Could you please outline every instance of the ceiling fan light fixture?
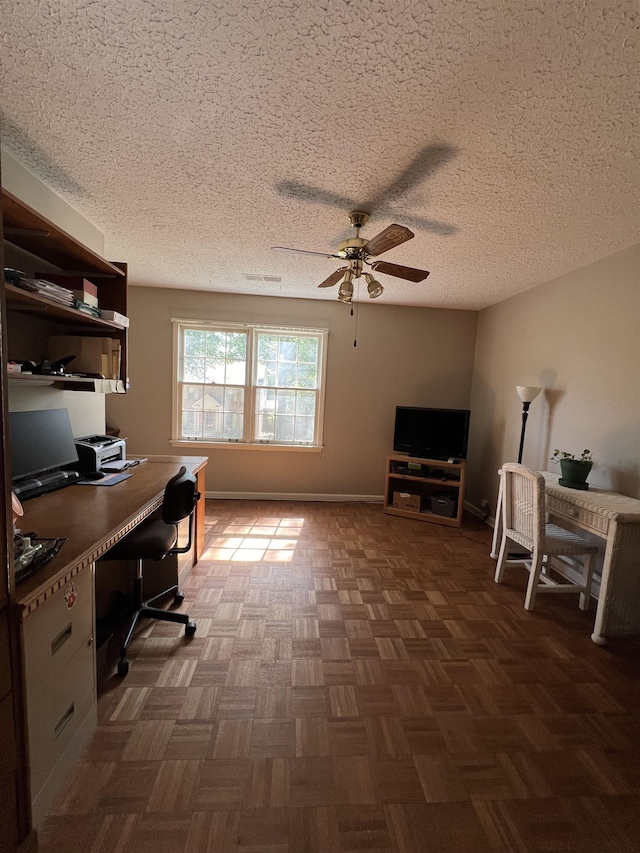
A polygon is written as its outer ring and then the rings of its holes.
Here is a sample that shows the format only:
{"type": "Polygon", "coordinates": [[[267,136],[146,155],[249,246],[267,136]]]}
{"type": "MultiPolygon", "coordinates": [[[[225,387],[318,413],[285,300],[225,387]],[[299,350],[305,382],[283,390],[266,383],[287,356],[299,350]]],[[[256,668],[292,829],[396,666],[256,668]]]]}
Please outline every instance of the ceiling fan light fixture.
{"type": "Polygon", "coordinates": [[[384,291],[383,287],[370,273],[365,273],[364,277],[367,283],[367,289],[369,297],[373,299],[379,297],[384,291]]]}
{"type": "Polygon", "coordinates": [[[353,283],[350,276],[348,280],[346,275],[344,281],[341,283],[338,294],[338,300],[346,304],[350,304],[352,302],[353,290],[353,283]]]}

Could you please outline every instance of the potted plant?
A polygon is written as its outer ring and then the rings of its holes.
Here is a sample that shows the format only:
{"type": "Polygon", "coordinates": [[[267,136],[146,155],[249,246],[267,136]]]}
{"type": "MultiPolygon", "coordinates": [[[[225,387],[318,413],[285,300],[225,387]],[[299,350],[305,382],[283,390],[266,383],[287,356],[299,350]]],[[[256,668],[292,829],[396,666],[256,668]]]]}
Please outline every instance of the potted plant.
{"type": "Polygon", "coordinates": [[[583,450],[581,456],[577,457],[573,454],[555,449],[551,461],[560,464],[562,476],[559,480],[560,485],[579,490],[587,490],[589,486],[586,480],[589,473],[593,465],[593,460],[590,449],[583,450]]]}

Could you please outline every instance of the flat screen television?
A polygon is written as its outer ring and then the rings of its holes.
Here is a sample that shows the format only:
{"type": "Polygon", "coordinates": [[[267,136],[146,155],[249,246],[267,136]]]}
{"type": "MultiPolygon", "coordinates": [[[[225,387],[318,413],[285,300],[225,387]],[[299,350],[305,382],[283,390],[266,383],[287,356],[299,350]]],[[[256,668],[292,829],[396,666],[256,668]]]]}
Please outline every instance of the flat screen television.
{"type": "Polygon", "coordinates": [[[67,408],[47,410],[9,412],[9,436],[11,463],[11,477],[14,482],[68,466],[78,462],[78,457],[67,408]]]}
{"type": "Polygon", "coordinates": [[[393,448],[394,452],[406,453],[412,456],[439,460],[456,459],[466,459],[470,416],[470,410],[411,407],[397,406],[396,411],[393,448]]]}

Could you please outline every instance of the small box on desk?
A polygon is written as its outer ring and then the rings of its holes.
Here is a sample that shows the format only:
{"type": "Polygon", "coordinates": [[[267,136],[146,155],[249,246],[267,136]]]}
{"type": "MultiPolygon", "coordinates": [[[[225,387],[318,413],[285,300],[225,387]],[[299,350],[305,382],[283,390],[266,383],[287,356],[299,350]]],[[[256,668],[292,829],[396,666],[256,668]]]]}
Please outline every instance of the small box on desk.
{"type": "Polygon", "coordinates": [[[421,499],[420,495],[397,491],[393,493],[393,507],[395,508],[419,512],[421,508],[421,499]]]}

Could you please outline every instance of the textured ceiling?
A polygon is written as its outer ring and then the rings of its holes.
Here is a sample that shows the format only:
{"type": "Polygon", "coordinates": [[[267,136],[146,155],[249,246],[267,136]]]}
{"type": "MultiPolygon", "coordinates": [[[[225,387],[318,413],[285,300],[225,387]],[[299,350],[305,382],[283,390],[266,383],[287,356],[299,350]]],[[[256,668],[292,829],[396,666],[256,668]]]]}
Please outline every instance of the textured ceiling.
{"type": "Polygon", "coordinates": [[[637,0],[494,0],[363,0],[295,0],[288,2],[165,0],[22,0],[3,10],[2,99],[3,143],[9,152],[105,232],[107,257],[129,262],[131,283],[308,298],[335,298],[336,290],[316,288],[339,261],[270,251],[275,244],[330,253],[351,233],[346,214],[353,206],[370,210],[372,216],[361,236],[370,237],[393,221],[412,228],[415,238],[382,256],[386,261],[429,269],[432,275],[420,285],[381,275],[385,303],[463,308],[482,308],[640,241],[640,14],[637,0]],[[280,277],[280,282],[246,280],[245,275],[280,277]]]}

